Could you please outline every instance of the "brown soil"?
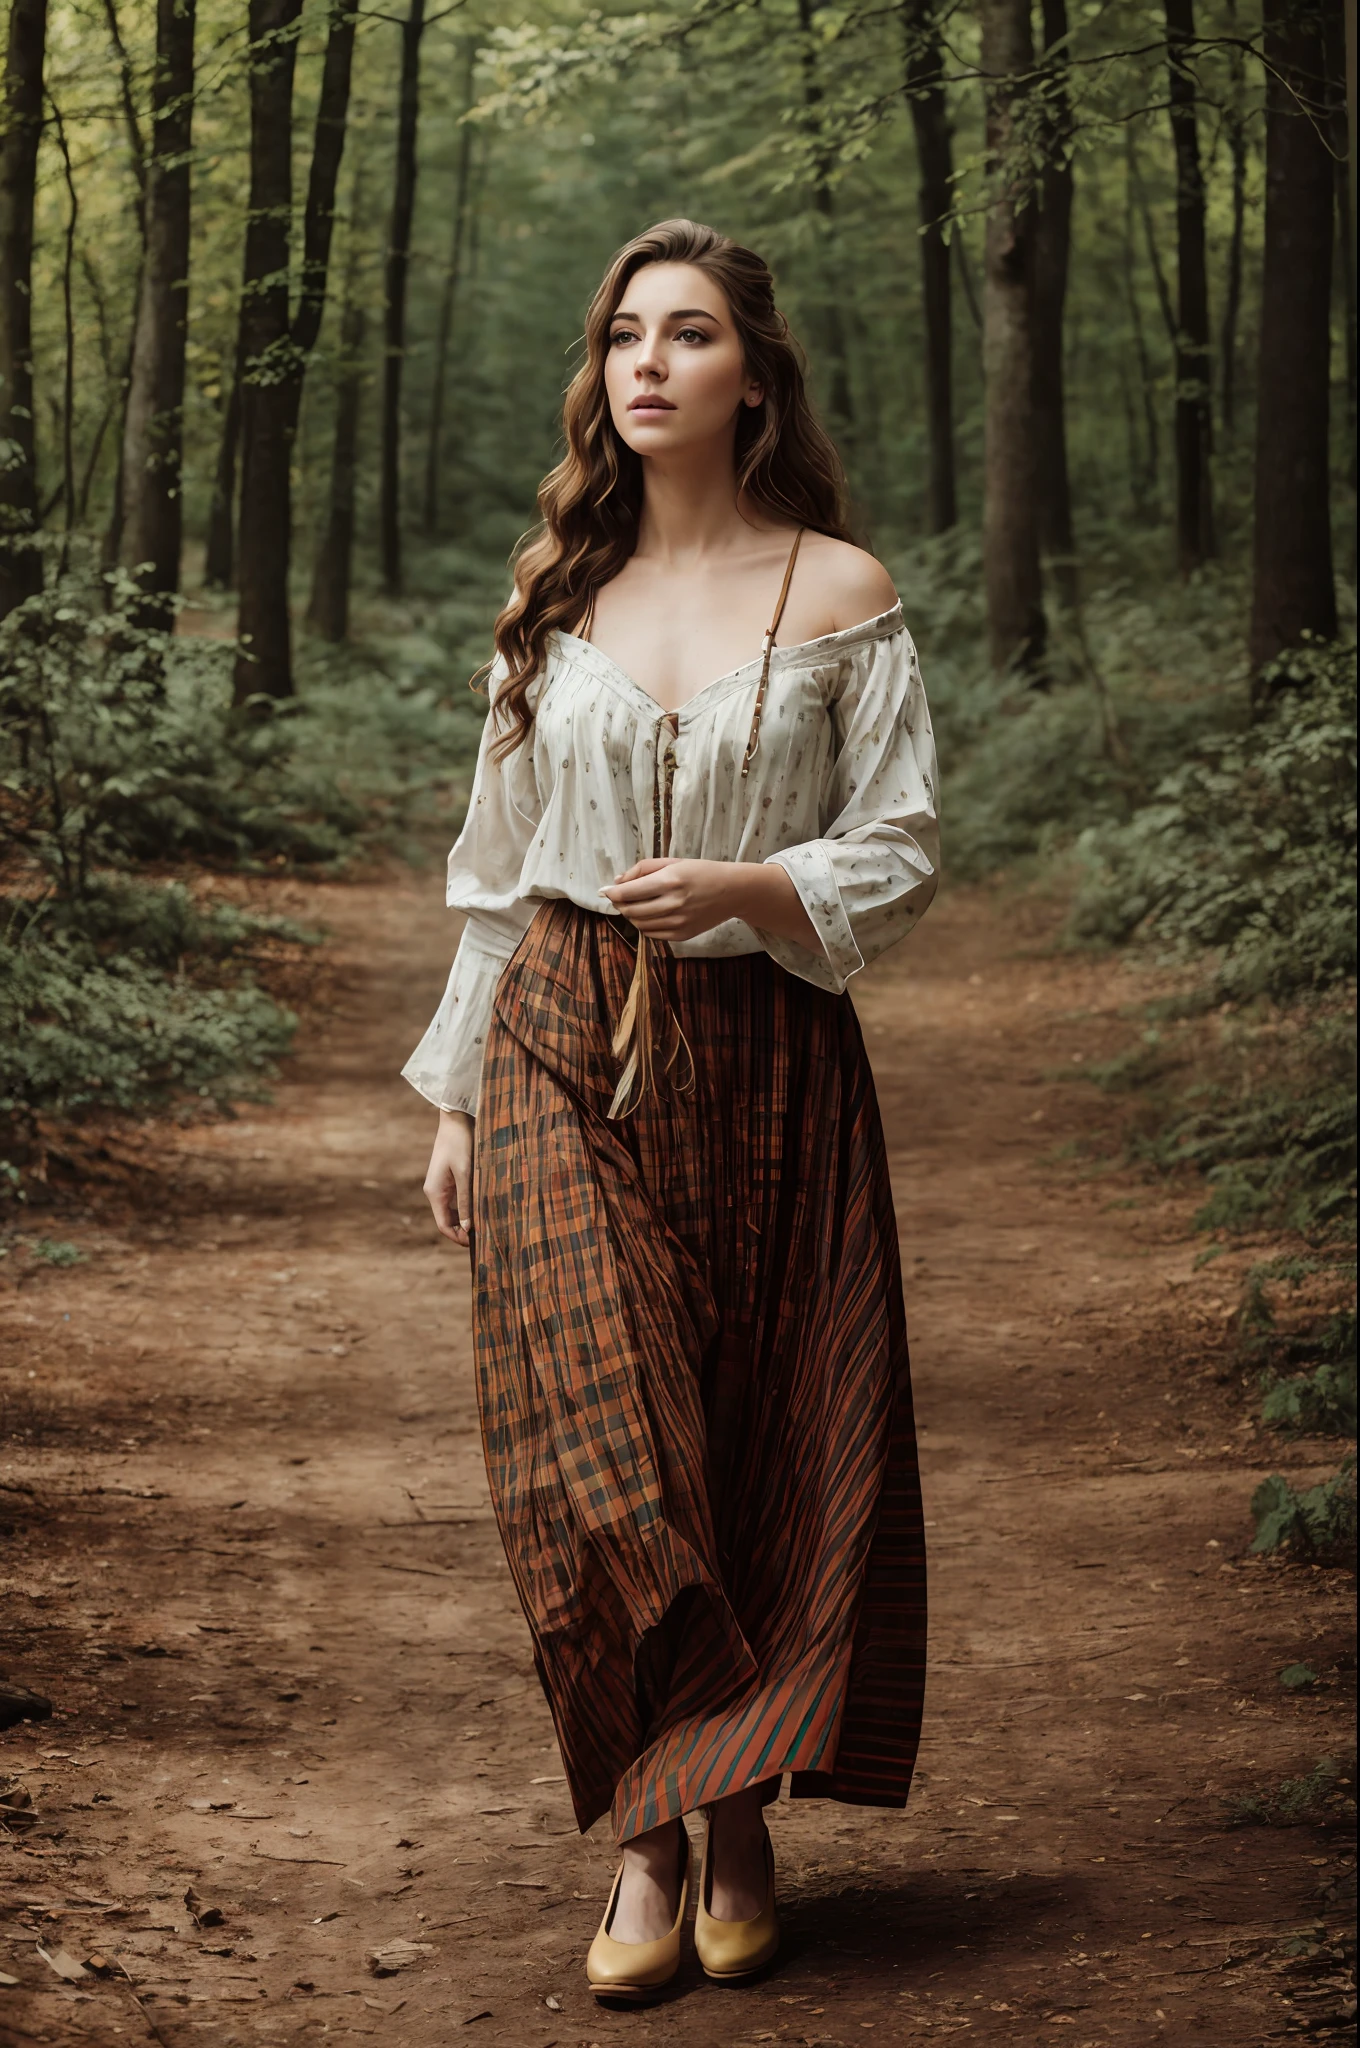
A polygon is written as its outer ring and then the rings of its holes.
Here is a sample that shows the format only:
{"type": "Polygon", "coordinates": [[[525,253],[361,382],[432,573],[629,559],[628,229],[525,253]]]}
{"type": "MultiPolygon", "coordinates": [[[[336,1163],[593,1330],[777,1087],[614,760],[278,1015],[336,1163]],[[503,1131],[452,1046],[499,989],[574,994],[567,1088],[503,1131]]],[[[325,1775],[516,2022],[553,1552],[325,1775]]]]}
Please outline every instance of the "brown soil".
{"type": "Polygon", "coordinates": [[[1335,1467],[1335,1446],[1259,1440],[1234,1359],[1232,1313],[1253,1248],[1198,1267],[1193,1195],[1073,1154],[1113,1131],[1118,1110],[1075,1071],[1126,1046],[1137,987],[1122,969],[1048,955],[1042,912],[955,892],[858,993],[882,1092],[901,1223],[932,1547],[933,1661],[920,1776],[906,1815],[799,1802],[772,1809],[786,1932],[780,1966],[755,1989],[718,1991],[688,1963],[672,1998],[643,2015],[598,2011],[581,1972],[614,1861],[605,1826],[578,1838],[488,1502],[474,1411],[466,1260],[435,1241],[419,1192],[431,1115],[394,1076],[436,997],[453,936],[432,878],[406,875],[307,893],[337,935],[327,990],[274,1107],[165,1137],[164,1173],[134,1203],[28,1227],[78,1242],[88,1262],[64,1271],[15,1253],[0,1305],[0,1384],[11,1441],[0,1457],[8,1676],[52,1695],[54,1719],[0,1737],[1,1759],[31,1793],[37,1824],[1,1837],[0,2042],[220,2048],[366,2035],[391,2048],[857,2042],[1192,2042],[1246,2048],[1298,2032],[1340,2040],[1334,1952],[1317,1935],[1345,1920],[1349,1843],[1311,1826],[1230,1828],[1226,1802],[1346,1753],[1353,1667],[1347,1575],[1249,1560],[1249,1493],[1281,1459],[1292,1475],[1335,1467]],[[373,1975],[368,1954],[395,1940],[429,1945],[395,1975],[373,1975]],[[1305,1657],[1323,1681],[1310,1695],[1282,1690],[1278,1671],[1305,1657]],[[64,1983],[43,1954],[109,1965],[64,1983]]]}

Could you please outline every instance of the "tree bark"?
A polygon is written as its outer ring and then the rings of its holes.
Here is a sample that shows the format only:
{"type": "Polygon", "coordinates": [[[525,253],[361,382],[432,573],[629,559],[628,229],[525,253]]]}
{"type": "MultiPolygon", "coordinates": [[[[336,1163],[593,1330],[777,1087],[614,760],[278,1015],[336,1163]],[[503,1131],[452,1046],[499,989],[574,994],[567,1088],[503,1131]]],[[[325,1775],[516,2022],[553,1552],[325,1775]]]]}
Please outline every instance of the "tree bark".
{"type": "Polygon", "coordinates": [[[1136,271],[1135,192],[1137,177],[1132,130],[1125,129],[1126,160],[1124,224],[1124,272],[1130,320],[1138,366],[1141,405],[1146,451],[1145,457],[1139,457],[1132,430],[1130,434],[1130,493],[1135,512],[1144,517],[1152,510],[1158,489],[1160,465],[1160,435],[1152,369],[1143,324],[1136,271]]]}
{"type": "Polygon", "coordinates": [[[997,673],[1014,668],[1034,675],[1041,665],[1045,642],[1037,494],[1038,471],[1033,390],[1034,342],[1033,296],[1035,207],[1019,141],[1025,132],[1033,57],[1028,0],[981,0],[982,66],[986,79],[986,135],[991,184],[986,225],[983,346],[985,389],[984,476],[984,558],[991,662],[997,673]]]}
{"type": "Polygon", "coordinates": [[[1255,670],[1309,634],[1332,639],[1337,629],[1330,518],[1329,429],[1330,319],[1334,173],[1327,140],[1331,120],[1326,69],[1329,13],[1336,0],[1265,0],[1266,165],[1255,477],[1254,588],[1248,653],[1255,670]]]}
{"type": "Polygon", "coordinates": [[[36,544],[38,513],[32,358],[31,291],[37,154],[42,131],[47,0],[11,0],[3,86],[3,123],[0,129],[0,618],[43,588],[42,558],[36,544]]]}
{"type": "Polygon", "coordinates": [[[1216,554],[1211,465],[1212,441],[1211,365],[1206,236],[1206,203],[1197,129],[1197,83],[1188,63],[1195,39],[1194,0],[1164,0],[1168,47],[1170,115],[1176,172],[1177,278],[1175,440],[1177,487],[1177,555],[1181,576],[1187,576],[1216,554]]]}
{"type": "Polygon", "coordinates": [[[1236,425],[1237,338],[1242,294],[1248,148],[1246,120],[1243,104],[1243,63],[1239,52],[1231,52],[1232,96],[1223,113],[1231,167],[1231,217],[1224,308],[1220,337],[1220,420],[1225,441],[1231,437],[1236,425]]]}
{"type": "Polygon", "coordinates": [[[406,301],[417,170],[420,52],[425,16],[425,0],[410,0],[408,16],[402,26],[402,38],[392,214],[385,270],[385,328],[380,465],[380,549],[384,587],[390,595],[399,595],[403,587],[401,477],[401,402],[405,355],[406,301]]]}
{"type": "Polygon", "coordinates": [[[344,144],[356,17],[348,0],[332,0],[305,212],[299,302],[291,318],[288,267],[292,214],[292,100],[300,0],[250,0],[251,73],[250,184],[243,292],[242,464],[238,557],[240,600],[234,694],[238,706],[259,694],[279,700],[293,694],[289,592],[291,537],[291,465],[306,367],[318,335],[324,306],[337,180],[344,144]]]}
{"type": "Polygon", "coordinates": [[[309,624],[327,641],[344,642],[348,633],[355,513],[359,421],[365,376],[362,355],[366,324],[364,310],[349,279],[342,315],[333,446],[326,519],[316,559],[307,616],[309,624]]]}
{"type": "Polygon", "coordinates": [[[930,0],[904,0],[903,21],[906,39],[905,84],[917,152],[920,263],[926,337],[926,392],[928,437],[927,526],[934,535],[952,528],[957,522],[956,464],[953,426],[951,256],[944,228],[952,209],[952,139],[942,67],[942,47],[930,0]]]}
{"type": "MultiPolygon", "coordinates": [[[[464,264],[471,186],[473,128],[465,119],[460,128],[455,184],[451,246],[440,298],[433,367],[430,424],[427,445],[422,529],[432,539],[439,530],[439,494],[443,460],[443,438],[449,354],[464,264]]],[[[465,115],[473,104],[476,54],[476,42],[469,39],[465,46],[462,103],[465,115]]]]}
{"type": "Polygon", "coordinates": [[[145,192],[146,237],[124,424],[122,468],[123,511],[119,559],[134,574],[147,600],[139,609],[141,622],[168,630],[173,622],[172,596],[179,588],[182,532],[182,453],[190,246],[190,161],[194,82],[195,0],[157,0],[156,58],[152,86],[152,137],[145,192]]]}
{"type": "Polygon", "coordinates": [[[235,574],[235,507],[237,463],[241,428],[243,365],[241,337],[242,315],[238,313],[236,346],[230,382],[222,412],[221,428],[206,537],[204,579],[207,586],[225,590],[231,589],[235,574]]]}
{"type": "Polygon", "coordinates": [[[814,0],[798,0],[804,121],[811,145],[813,164],[812,194],[817,226],[818,302],[818,352],[825,364],[828,424],[833,437],[844,446],[852,441],[854,430],[854,412],[849,361],[849,344],[842,301],[831,276],[835,207],[828,154],[822,138],[822,110],[824,98],[813,37],[814,0]]]}
{"type": "Polygon", "coordinates": [[[1074,179],[1071,156],[1072,116],[1067,77],[1067,0],[1043,0],[1042,14],[1046,60],[1044,162],[1040,182],[1040,210],[1034,225],[1034,401],[1041,551],[1049,566],[1060,603],[1069,611],[1078,604],[1080,594],[1073,525],[1065,420],[1064,319],[1069,263],[1074,179]]]}

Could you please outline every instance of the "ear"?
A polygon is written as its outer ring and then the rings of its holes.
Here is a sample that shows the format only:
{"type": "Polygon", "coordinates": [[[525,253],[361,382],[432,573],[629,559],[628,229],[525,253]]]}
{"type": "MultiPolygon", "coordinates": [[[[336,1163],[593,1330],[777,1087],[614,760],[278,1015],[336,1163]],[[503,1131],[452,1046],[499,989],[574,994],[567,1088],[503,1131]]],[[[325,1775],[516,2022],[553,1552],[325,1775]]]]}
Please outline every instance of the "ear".
{"type": "Polygon", "coordinates": [[[754,409],[763,405],[765,396],[764,387],[757,383],[749,385],[744,395],[743,402],[749,408],[754,409]]]}

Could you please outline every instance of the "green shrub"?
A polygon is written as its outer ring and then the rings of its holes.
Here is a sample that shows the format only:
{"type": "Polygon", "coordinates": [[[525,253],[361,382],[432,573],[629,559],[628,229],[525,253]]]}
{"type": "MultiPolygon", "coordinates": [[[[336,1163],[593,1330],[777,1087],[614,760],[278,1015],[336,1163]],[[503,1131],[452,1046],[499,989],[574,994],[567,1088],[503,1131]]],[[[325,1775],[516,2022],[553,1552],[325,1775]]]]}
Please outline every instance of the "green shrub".
{"type": "Polygon", "coordinates": [[[1357,1428],[1357,1384],[1356,1317],[1353,1310],[1343,1310],[1330,1317],[1319,1330],[1284,1346],[1292,1355],[1290,1363],[1300,1363],[1299,1353],[1322,1354],[1310,1372],[1287,1374],[1272,1369],[1264,1376],[1262,1418],[1271,1425],[1293,1434],[1323,1434],[1354,1438],[1357,1428]]]}
{"type": "MultiPolygon", "coordinates": [[[[125,611],[104,609],[98,587],[64,584],[30,600],[0,623],[0,856],[29,862],[69,901],[84,894],[99,869],[193,857],[237,864],[266,860],[333,862],[351,845],[364,820],[360,808],[332,785],[298,767],[298,707],[288,706],[270,720],[244,720],[231,713],[229,645],[154,634],[136,626],[125,611]]],[[[127,599],[128,587],[115,580],[113,597],[127,599]]]]}
{"type": "Polygon", "coordinates": [[[1121,943],[1138,934],[1185,957],[1214,952],[1218,993],[1240,999],[1263,993],[1279,997],[1328,988],[1356,971],[1356,732],[1354,644],[1299,650],[1277,665],[1270,681],[1274,691],[1257,723],[1204,738],[1194,755],[1163,777],[1153,799],[1124,823],[1092,826],[1078,844],[1087,875],[1073,910],[1072,927],[1077,936],[1121,943]]]}
{"type": "Polygon", "coordinates": [[[1303,1558],[1338,1556],[1355,1547],[1357,1523],[1356,1455],[1350,1452],[1333,1478],[1297,1492],[1282,1475],[1272,1474],[1257,1487],[1250,1504],[1257,1531],[1250,1549],[1256,1553],[1269,1553],[1285,1548],[1303,1558]]]}
{"type": "Polygon", "coordinates": [[[238,1096],[259,1098],[278,1058],[287,1050],[296,1020],[262,990],[248,983],[227,988],[198,986],[184,975],[171,976],[129,951],[102,956],[91,946],[64,933],[49,937],[29,931],[0,938],[0,1115],[12,1117],[35,1111],[75,1118],[96,1108],[130,1111],[166,1107],[185,1094],[221,1101],[238,1096]]]}
{"type": "Polygon", "coordinates": [[[1229,1825],[1293,1826],[1330,1820],[1353,1825],[1355,1810],[1355,1766],[1330,1757],[1321,1759],[1305,1776],[1284,1780],[1275,1791],[1247,1794],[1228,1804],[1229,1825]]]}

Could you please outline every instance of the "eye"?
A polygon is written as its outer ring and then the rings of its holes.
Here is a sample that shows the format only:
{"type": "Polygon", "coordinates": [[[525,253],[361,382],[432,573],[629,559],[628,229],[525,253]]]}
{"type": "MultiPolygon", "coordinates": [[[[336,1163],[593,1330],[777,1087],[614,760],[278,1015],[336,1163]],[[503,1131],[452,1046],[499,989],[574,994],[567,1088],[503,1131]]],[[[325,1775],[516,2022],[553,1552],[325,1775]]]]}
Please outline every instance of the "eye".
{"type": "Polygon", "coordinates": [[[636,342],[639,338],[635,331],[625,328],[618,328],[611,333],[609,343],[611,348],[623,342],[636,342]]]}
{"type": "Polygon", "coordinates": [[[696,341],[700,343],[707,343],[710,338],[706,331],[694,327],[688,326],[677,331],[676,339],[682,341],[696,341]]]}

